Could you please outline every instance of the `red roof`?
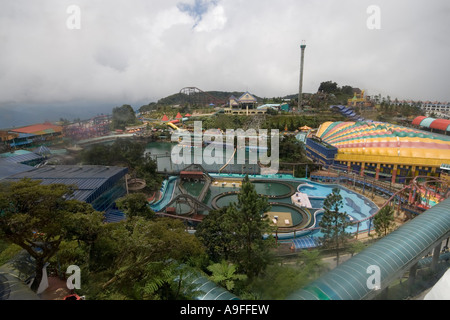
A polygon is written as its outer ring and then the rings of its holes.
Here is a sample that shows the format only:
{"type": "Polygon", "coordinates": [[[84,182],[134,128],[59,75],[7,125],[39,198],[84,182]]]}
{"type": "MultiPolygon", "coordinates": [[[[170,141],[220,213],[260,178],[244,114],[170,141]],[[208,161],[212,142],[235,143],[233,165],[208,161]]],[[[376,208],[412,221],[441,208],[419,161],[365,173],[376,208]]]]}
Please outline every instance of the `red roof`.
{"type": "Polygon", "coordinates": [[[162,119],[162,121],[169,121],[169,117],[168,119],[167,115],[164,115],[162,119]]]}
{"type": "Polygon", "coordinates": [[[202,178],[204,173],[201,171],[181,171],[180,174],[181,177],[190,178],[202,178]]]}
{"type": "Polygon", "coordinates": [[[188,113],[184,116],[187,117],[191,117],[191,114],[188,113]]]}
{"type": "Polygon", "coordinates": [[[441,130],[446,132],[450,125],[450,120],[440,119],[436,119],[438,120],[434,120],[430,125],[430,128],[435,129],[441,130]]]}
{"type": "Polygon", "coordinates": [[[426,118],[428,118],[424,116],[420,116],[416,118],[415,118],[412,123],[412,125],[419,126],[422,121],[426,118]]]}
{"type": "Polygon", "coordinates": [[[178,111],[177,117],[176,115],[176,119],[181,119],[182,117],[182,116],[178,111]]]}
{"type": "Polygon", "coordinates": [[[60,132],[62,131],[62,127],[61,126],[53,125],[49,123],[45,123],[43,124],[39,124],[23,127],[21,128],[13,129],[10,131],[22,133],[26,133],[30,134],[46,130],[52,129],[56,132],[60,132]]]}

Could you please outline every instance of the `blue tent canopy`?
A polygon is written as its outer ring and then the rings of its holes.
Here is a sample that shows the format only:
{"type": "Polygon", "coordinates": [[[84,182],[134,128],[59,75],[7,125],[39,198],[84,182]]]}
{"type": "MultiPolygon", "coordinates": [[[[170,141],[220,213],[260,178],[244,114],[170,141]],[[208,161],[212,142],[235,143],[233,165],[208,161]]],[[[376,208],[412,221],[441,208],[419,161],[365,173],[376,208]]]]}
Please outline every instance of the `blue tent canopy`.
{"type": "Polygon", "coordinates": [[[293,247],[295,250],[306,249],[314,248],[320,245],[318,240],[311,237],[305,237],[301,238],[295,239],[292,241],[293,247]]]}

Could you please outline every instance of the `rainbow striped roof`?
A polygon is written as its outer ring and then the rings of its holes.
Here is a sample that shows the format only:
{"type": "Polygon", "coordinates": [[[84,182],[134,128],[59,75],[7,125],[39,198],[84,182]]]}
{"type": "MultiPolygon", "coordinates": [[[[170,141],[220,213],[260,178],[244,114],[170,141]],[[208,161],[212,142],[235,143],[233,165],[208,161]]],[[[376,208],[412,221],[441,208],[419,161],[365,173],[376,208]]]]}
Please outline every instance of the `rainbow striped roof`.
{"type": "Polygon", "coordinates": [[[392,124],[379,122],[364,122],[326,122],[321,125],[316,135],[326,142],[338,148],[338,154],[374,156],[377,162],[386,162],[384,157],[397,157],[418,158],[439,159],[448,161],[450,158],[450,137],[435,134],[392,124]]]}

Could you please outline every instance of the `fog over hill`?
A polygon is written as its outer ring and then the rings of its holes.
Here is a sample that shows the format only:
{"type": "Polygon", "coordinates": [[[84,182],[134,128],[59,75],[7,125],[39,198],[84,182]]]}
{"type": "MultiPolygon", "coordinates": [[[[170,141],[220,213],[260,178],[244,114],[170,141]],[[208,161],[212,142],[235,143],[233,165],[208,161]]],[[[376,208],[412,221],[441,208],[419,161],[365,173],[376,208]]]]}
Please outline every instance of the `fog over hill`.
{"type": "Polygon", "coordinates": [[[23,0],[8,1],[0,0],[0,43],[2,47],[0,58],[0,127],[61,118],[83,117],[111,111],[113,107],[129,104],[135,109],[168,96],[187,86],[195,86],[205,91],[215,90],[248,92],[260,97],[285,96],[299,91],[300,44],[306,40],[303,92],[315,92],[322,81],[333,80],[341,85],[356,84],[370,96],[378,95],[408,100],[450,101],[447,75],[450,68],[450,41],[445,31],[450,29],[449,0],[417,1],[359,0],[283,1],[235,0],[136,0],[132,1],[50,0],[35,1],[23,0]]]}
{"type": "MultiPolygon", "coordinates": [[[[136,112],[142,106],[154,102],[166,105],[176,105],[182,103],[182,98],[180,93],[173,94],[155,101],[129,101],[123,100],[115,103],[109,102],[68,102],[40,104],[14,103],[5,103],[0,106],[0,128],[4,129],[23,126],[48,121],[52,122],[57,121],[63,118],[71,121],[78,118],[85,120],[101,114],[111,114],[113,108],[127,104],[131,105],[136,112]]],[[[222,91],[208,91],[206,92],[220,99],[226,100],[233,95],[238,98],[245,92],[234,91],[232,92],[222,91]]],[[[258,101],[262,102],[262,98],[255,95],[258,101]]]]}

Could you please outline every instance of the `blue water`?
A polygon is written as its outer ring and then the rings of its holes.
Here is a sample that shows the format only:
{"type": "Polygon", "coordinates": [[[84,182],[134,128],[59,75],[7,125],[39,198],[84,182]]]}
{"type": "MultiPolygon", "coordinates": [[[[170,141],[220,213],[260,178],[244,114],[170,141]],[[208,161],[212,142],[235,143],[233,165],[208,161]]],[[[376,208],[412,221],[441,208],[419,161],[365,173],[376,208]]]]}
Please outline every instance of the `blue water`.
{"type": "MultiPolygon", "coordinates": [[[[263,179],[268,179],[268,181],[290,181],[295,184],[300,183],[307,183],[307,185],[303,184],[299,184],[298,191],[305,193],[311,197],[310,201],[314,209],[322,209],[325,197],[329,195],[334,187],[339,187],[341,195],[343,199],[343,207],[341,212],[344,212],[355,221],[361,220],[371,216],[379,209],[376,205],[362,196],[343,187],[335,185],[325,185],[309,181],[305,179],[297,179],[287,175],[275,175],[267,176],[255,175],[254,178],[263,179]]],[[[161,190],[163,194],[162,198],[157,202],[150,206],[154,211],[158,211],[168,204],[173,195],[177,177],[170,177],[169,181],[166,180],[161,190]]],[[[290,233],[282,234],[278,234],[280,240],[288,240],[294,237],[298,238],[304,236],[322,237],[323,235],[318,229],[312,231],[308,230],[304,232],[297,232],[296,235],[290,233]]],[[[314,227],[318,227],[323,214],[323,210],[317,210],[315,217],[316,222],[314,227]]],[[[359,231],[368,230],[370,226],[369,219],[359,224],[359,231]]],[[[233,174],[228,174],[214,175],[213,173],[212,177],[238,177],[242,178],[244,176],[233,174]]],[[[354,233],[358,231],[357,224],[352,224],[346,231],[350,233],[354,233]]],[[[280,202],[284,202],[284,199],[280,199],[280,202]]],[[[288,202],[290,203],[290,197],[288,202]]]]}
{"type": "Polygon", "coordinates": [[[163,208],[171,201],[177,178],[178,177],[170,177],[169,179],[163,182],[163,185],[160,191],[161,191],[162,195],[161,199],[155,203],[150,205],[151,209],[156,212],[160,211],[163,208]]]}
{"type": "MultiPolygon", "coordinates": [[[[376,205],[368,200],[364,197],[338,185],[343,201],[343,207],[340,212],[345,213],[355,221],[362,220],[369,217],[375,213],[378,209],[376,205]]],[[[313,208],[322,208],[324,199],[327,196],[332,193],[332,189],[336,187],[336,185],[324,185],[312,182],[308,182],[307,185],[299,185],[298,191],[302,192],[308,195],[313,208]]],[[[369,221],[366,221],[360,224],[360,230],[369,229],[369,221]]],[[[346,231],[351,232],[357,232],[357,225],[353,225],[346,231]]]]}

